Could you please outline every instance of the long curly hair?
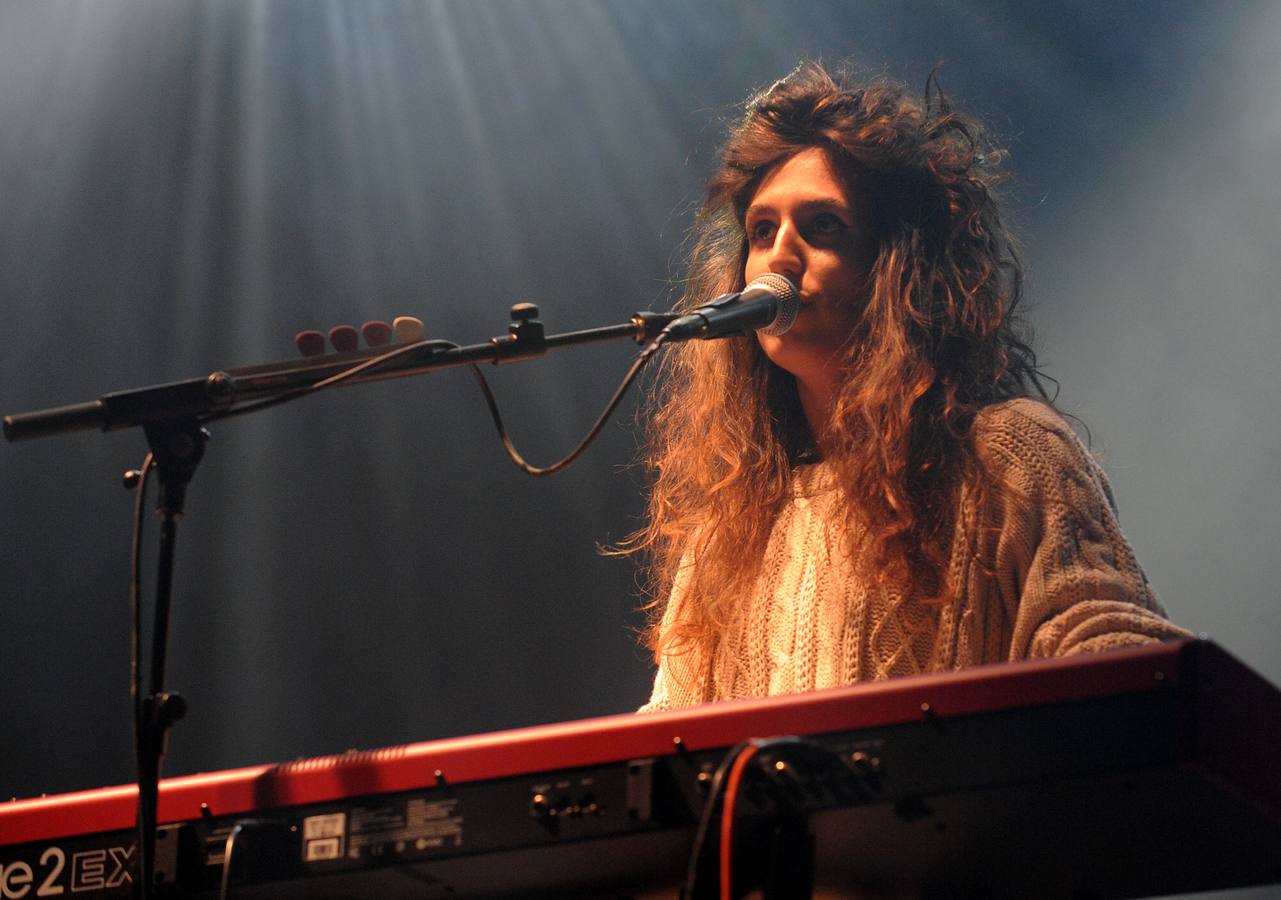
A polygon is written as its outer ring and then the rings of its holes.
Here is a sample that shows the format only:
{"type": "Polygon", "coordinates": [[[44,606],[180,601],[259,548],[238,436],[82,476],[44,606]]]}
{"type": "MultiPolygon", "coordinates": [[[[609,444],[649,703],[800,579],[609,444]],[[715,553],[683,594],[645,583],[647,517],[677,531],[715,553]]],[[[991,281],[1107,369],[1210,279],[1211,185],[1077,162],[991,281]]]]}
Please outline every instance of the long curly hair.
{"type": "MultiPolygon", "coordinates": [[[[841,354],[842,379],[823,446],[840,488],[844,534],[869,557],[879,578],[920,602],[945,603],[954,595],[945,570],[959,492],[967,486],[980,491],[1006,489],[990,480],[970,434],[975,417],[983,407],[1019,395],[1048,399],[1031,348],[1022,336],[1016,312],[1022,293],[1023,271],[1019,250],[1000,215],[996,195],[1004,154],[989,143],[978,121],[954,111],[929,79],[923,96],[883,78],[863,83],[809,62],[748,101],[744,117],[732,129],[695,225],[687,282],[680,306],[686,309],[743,286],[747,244],[743,217],[763,176],[805,148],[824,148],[869,213],[876,252],[864,297],[852,298],[863,311],[841,354]]],[[[794,467],[815,450],[793,377],[769,361],[753,339],[687,343],[668,350],[655,383],[646,463],[653,472],[647,526],[624,543],[625,551],[647,553],[652,597],[648,643],[657,655],[698,647],[710,651],[755,579],[777,512],[788,495],[794,467]],[[660,629],[665,600],[680,569],[688,584],[679,617],[660,629]]]]}

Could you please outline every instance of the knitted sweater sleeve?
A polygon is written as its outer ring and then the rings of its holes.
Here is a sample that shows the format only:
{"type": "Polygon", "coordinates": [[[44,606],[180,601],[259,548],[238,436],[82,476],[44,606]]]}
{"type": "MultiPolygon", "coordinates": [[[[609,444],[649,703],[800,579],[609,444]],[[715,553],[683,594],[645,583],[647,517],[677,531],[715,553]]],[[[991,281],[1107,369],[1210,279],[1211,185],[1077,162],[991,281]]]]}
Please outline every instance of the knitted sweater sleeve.
{"type": "Polygon", "coordinates": [[[1101,469],[1064,420],[1045,404],[1023,399],[997,407],[983,418],[980,440],[994,474],[1008,486],[992,500],[996,520],[994,570],[1005,619],[1010,625],[1009,660],[1093,652],[1189,636],[1188,632],[1170,623],[1119,527],[1110,487],[1101,469]]]}
{"type": "MultiPolygon", "coordinates": [[[[657,669],[650,700],[637,710],[641,713],[657,712],[696,705],[705,701],[707,673],[706,662],[702,654],[692,648],[665,648],[659,652],[657,669]]],[[[660,622],[660,633],[666,634],[675,624],[686,598],[693,562],[688,556],[681,561],[660,622]]]]}

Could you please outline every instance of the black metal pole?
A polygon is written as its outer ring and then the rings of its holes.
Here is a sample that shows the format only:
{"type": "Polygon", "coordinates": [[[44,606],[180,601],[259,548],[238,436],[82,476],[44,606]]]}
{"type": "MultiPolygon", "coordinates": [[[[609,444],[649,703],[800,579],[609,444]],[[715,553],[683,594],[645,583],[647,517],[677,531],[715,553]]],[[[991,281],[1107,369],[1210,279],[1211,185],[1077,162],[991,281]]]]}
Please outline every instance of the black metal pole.
{"type": "Polygon", "coordinates": [[[193,418],[149,425],[145,429],[155,460],[160,486],[157,510],[161,518],[149,676],[146,695],[135,699],[137,717],[138,797],[137,821],[139,856],[136,895],[145,900],[154,894],[155,848],[158,825],[158,798],[160,774],[169,730],[186,712],[186,703],[178,693],[165,691],[164,684],[178,521],[183,515],[186,489],[203,455],[208,434],[193,418]]]}
{"type": "MultiPolygon", "coordinates": [[[[416,375],[435,370],[484,362],[501,364],[544,354],[547,350],[592,343],[626,339],[646,345],[676,316],[669,313],[637,312],[627,323],[543,337],[541,330],[528,328],[528,318],[514,322],[510,333],[477,345],[459,346],[443,341],[425,341],[399,348],[380,347],[218,371],[204,377],[105,394],[95,401],[3,416],[3,434],[8,441],[30,440],[79,430],[108,431],[137,426],[161,425],[186,418],[205,418],[243,402],[264,399],[302,388],[394,351],[396,358],[343,382],[348,385],[416,375]]],[[[512,308],[514,319],[520,306],[537,316],[537,309],[525,303],[512,308]]]]}

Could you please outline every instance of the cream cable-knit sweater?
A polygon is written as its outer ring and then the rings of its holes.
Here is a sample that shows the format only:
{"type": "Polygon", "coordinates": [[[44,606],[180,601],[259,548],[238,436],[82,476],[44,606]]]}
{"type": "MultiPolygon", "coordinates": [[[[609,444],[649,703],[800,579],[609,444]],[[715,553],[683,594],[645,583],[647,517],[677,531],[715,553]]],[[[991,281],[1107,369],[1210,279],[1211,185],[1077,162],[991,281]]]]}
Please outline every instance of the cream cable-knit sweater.
{"type": "MultiPolygon", "coordinates": [[[[1102,471],[1066,423],[1044,403],[1016,399],[984,410],[975,431],[998,473],[1025,495],[1023,502],[1008,497],[996,502],[986,532],[975,537],[978,515],[964,498],[948,570],[960,590],[957,598],[943,608],[908,602],[897,592],[876,586],[860,559],[844,555],[833,516],[836,493],[830,470],[822,464],[797,467],[791,499],[775,521],[758,580],[709,660],[693,651],[662,656],[650,700],[641,712],[678,708],[710,701],[785,694],[904,675],[950,670],[983,663],[1098,651],[1189,635],[1169,622],[1117,524],[1110,488],[1102,471]]],[[[669,626],[685,601],[688,578],[678,574],[659,628],[669,626]]]]}

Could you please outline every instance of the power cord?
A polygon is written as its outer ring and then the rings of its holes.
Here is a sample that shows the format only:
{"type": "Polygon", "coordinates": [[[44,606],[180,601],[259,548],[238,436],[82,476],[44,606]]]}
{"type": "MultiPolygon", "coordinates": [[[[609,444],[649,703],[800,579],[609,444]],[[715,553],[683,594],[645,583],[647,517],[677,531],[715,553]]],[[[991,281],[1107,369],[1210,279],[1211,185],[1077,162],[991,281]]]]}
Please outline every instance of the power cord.
{"type": "MultiPolygon", "coordinates": [[[[711,779],[708,796],[699,821],[680,895],[681,900],[701,900],[715,896],[723,900],[731,900],[736,896],[733,883],[736,822],[749,775],[755,773],[767,789],[773,808],[767,815],[776,821],[775,848],[794,855],[812,853],[803,836],[783,834],[787,828],[804,829],[804,818],[811,810],[833,806],[872,802],[882,794],[879,768],[869,766],[860,752],[849,759],[812,740],[789,736],[741,742],[728,750],[711,779]],[[714,869],[703,864],[708,838],[718,814],[720,818],[718,864],[714,869]],[[714,871],[717,884],[700,883],[700,874],[706,883],[714,871]]],[[[779,893],[788,896],[808,896],[808,887],[798,887],[793,876],[791,884],[779,893]]],[[[767,887],[765,897],[771,897],[779,885],[767,887]]],[[[771,875],[778,875],[773,870],[778,860],[771,862],[771,875]]]]}

